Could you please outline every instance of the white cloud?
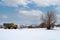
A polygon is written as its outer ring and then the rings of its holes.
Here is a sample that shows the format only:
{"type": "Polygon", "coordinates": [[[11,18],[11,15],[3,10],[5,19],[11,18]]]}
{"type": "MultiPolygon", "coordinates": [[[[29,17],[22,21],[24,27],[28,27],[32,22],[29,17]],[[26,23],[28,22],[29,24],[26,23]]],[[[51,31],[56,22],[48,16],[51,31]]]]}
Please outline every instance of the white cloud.
{"type": "Polygon", "coordinates": [[[27,6],[29,2],[30,3],[34,3],[38,5],[36,6],[40,6],[44,7],[52,5],[60,5],[60,0],[3,0],[3,3],[8,6],[18,7],[18,5],[20,5],[27,6]]]}
{"type": "Polygon", "coordinates": [[[18,12],[24,14],[22,15],[33,16],[39,16],[43,14],[43,12],[39,10],[31,10],[29,11],[25,10],[21,10],[18,12]]]}
{"type": "Polygon", "coordinates": [[[7,15],[3,15],[2,18],[7,19],[9,17],[7,15]]]}
{"type": "Polygon", "coordinates": [[[41,20],[40,19],[43,13],[41,10],[19,10],[19,12],[18,16],[21,20],[21,17],[23,21],[24,19],[24,23],[29,24],[33,24],[31,23],[35,24],[36,23],[39,24],[41,20]],[[21,16],[21,14],[22,14],[22,15],[21,16]],[[35,20],[35,23],[34,22],[35,20]]]}
{"type": "Polygon", "coordinates": [[[60,7],[56,7],[55,9],[57,13],[60,13],[60,7]]]}
{"type": "Polygon", "coordinates": [[[60,24],[60,7],[56,7],[55,9],[57,17],[57,24],[60,24]]]}
{"type": "Polygon", "coordinates": [[[53,5],[58,5],[59,2],[60,4],[59,0],[30,0],[34,2],[39,6],[43,6],[42,7],[53,5]]]}
{"type": "Polygon", "coordinates": [[[30,2],[27,0],[4,0],[3,3],[8,6],[17,7],[18,7],[18,5],[28,6],[26,5],[30,2]]]}

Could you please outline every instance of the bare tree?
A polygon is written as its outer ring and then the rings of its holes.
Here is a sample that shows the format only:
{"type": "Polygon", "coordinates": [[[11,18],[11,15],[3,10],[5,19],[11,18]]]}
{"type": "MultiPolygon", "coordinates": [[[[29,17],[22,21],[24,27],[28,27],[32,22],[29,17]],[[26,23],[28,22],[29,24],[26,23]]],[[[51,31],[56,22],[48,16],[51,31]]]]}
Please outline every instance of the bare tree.
{"type": "Polygon", "coordinates": [[[49,29],[54,28],[54,26],[56,22],[56,14],[52,11],[48,11],[45,15],[44,13],[44,17],[42,14],[42,23],[45,23],[46,28],[49,29]]]}

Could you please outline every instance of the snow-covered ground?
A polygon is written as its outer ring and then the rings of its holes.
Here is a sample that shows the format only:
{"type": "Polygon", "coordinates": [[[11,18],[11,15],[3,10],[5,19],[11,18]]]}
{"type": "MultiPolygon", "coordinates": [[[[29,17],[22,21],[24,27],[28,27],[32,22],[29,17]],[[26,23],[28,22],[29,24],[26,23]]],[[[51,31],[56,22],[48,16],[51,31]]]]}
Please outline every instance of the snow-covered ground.
{"type": "Polygon", "coordinates": [[[25,28],[27,29],[0,29],[0,40],[60,40],[60,28],[54,28],[54,30],[46,30],[45,28],[41,28],[29,29],[25,28]]]}

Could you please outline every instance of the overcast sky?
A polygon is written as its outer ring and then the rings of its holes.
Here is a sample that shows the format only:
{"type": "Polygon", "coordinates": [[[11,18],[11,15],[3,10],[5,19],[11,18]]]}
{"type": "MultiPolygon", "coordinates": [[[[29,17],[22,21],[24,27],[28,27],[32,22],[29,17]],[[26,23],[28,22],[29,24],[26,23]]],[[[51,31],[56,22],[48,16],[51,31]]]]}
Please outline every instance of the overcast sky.
{"type": "Polygon", "coordinates": [[[41,20],[40,19],[41,15],[46,13],[48,10],[53,10],[57,15],[58,22],[57,20],[58,25],[60,22],[60,0],[0,0],[0,24],[7,22],[11,22],[21,24],[39,24],[41,20]]]}

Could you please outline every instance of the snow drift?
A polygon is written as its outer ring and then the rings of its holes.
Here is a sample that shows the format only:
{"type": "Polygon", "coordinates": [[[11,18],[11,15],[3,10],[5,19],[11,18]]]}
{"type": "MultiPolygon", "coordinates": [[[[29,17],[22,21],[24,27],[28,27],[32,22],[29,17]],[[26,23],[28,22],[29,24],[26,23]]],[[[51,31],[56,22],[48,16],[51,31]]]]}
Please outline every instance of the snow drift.
{"type": "Polygon", "coordinates": [[[60,40],[60,28],[54,28],[54,30],[47,30],[43,28],[37,28],[39,29],[36,28],[34,29],[0,29],[0,40],[60,40]]]}

